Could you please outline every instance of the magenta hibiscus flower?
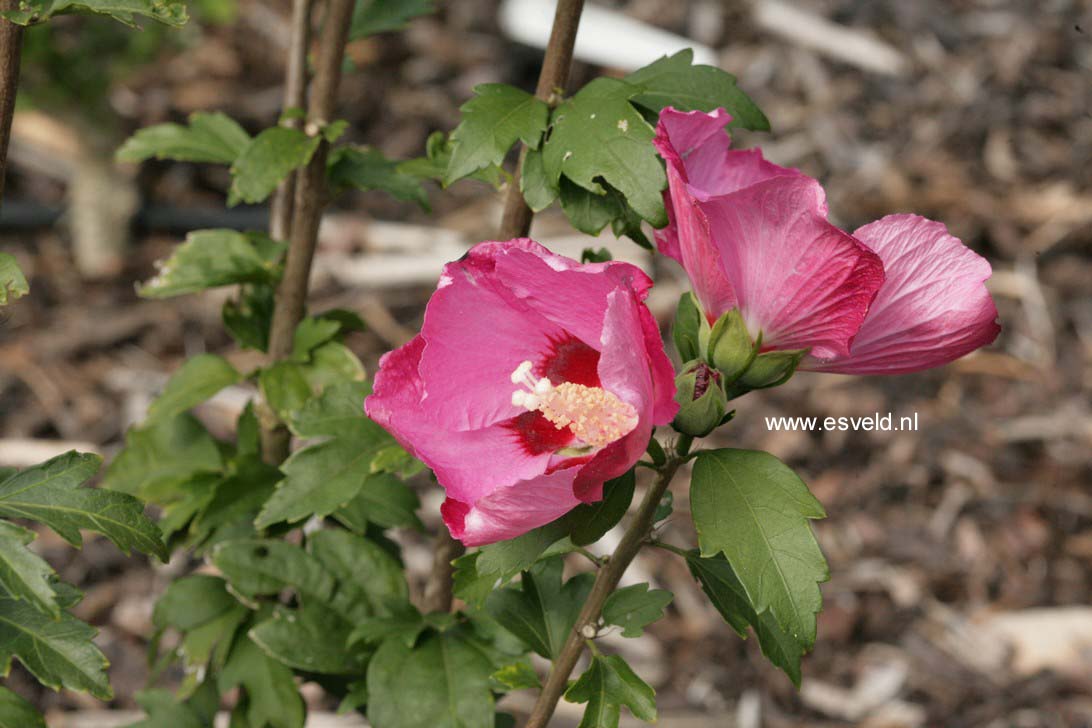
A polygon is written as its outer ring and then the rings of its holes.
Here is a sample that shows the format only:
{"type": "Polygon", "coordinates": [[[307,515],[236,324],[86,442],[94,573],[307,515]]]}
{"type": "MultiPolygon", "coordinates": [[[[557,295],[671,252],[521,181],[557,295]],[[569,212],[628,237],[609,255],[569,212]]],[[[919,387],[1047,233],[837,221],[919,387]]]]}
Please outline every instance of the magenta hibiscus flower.
{"type": "Polygon", "coordinates": [[[368,415],[386,428],[409,450],[432,469],[448,497],[441,510],[451,534],[469,547],[508,539],[556,519],[580,503],[601,500],[603,483],[626,472],[643,454],[654,426],[669,423],[675,414],[673,370],[664,350],[657,324],[643,302],[652,281],[635,266],[618,262],[585,264],[552,253],[530,239],[480,243],[459,260],[447,265],[427,308],[421,333],[406,345],[384,356],[365,406],[368,415]]]}
{"type": "Polygon", "coordinates": [[[984,285],[991,267],[938,224],[913,215],[892,215],[847,234],[828,222],[825,194],[815,179],[764,160],[759,150],[731,150],[725,126],[731,118],[725,111],[683,113],[670,108],[661,112],[655,143],[667,163],[669,190],[664,194],[671,224],[657,235],[659,250],[680,262],[688,273],[697,298],[710,321],[737,306],[753,338],[761,333],[763,350],[811,350],[800,368],[849,373],[902,373],[944,364],[994,340],[999,330],[996,308],[984,285]]]}

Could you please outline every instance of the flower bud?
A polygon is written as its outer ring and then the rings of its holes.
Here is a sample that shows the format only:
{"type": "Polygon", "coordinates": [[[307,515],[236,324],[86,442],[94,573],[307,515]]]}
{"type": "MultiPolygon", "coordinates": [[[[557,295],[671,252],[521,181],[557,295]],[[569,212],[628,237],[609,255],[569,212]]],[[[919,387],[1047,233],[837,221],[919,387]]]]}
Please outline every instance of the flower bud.
{"type": "Polygon", "coordinates": [[[807,353],[807,349],[795,350],[771,351],[756,356],[748,368],[737,381],[730,384],[728,388],[728,394],[729,398],[740,396],[751,390],[778,386],[786,382],[794,373],[800,362],[807,353]]]}
{"type": "Polygon", "coordinates": [[[715,322],[709,335],[707,360],[711,362],[729,382],[734,381],[744,373],[754,360],[758,347],[752,340],[738,308],[734,308],[724,314],[715,322]]]}
{"type": "Polygon", "coordinates": [[[678,432],[696,437],[705,436],[722,423],[727,407],[727,398],[721,385],[722,374],[701,361],[693,361],[684,366],[683,372],[676,379],[676,393],[675,398],[680,407],[672,425],[678,432]]]}

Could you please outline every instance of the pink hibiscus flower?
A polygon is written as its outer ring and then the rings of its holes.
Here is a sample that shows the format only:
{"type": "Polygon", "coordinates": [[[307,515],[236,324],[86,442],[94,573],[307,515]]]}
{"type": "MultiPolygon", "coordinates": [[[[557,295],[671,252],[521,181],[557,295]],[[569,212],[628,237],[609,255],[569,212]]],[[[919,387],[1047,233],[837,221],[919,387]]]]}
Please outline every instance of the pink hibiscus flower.
{"type": "Polygon", "coordinates": [[[944,364],[993,341],[999,331],[996,308],[983,283],[992,274],[988,262],[964,246],[940,224],[912,215],[892,215],[862,227],[851,236],[828,222],[825,195],[817,181],[797,171],[764,161],[760,150],[732,150],[725,126],[731,118],[725,111],[685,113],[669,108],[661,112],[655,144],[667,163],[669,188],[665,195],[670,225],[656,236],[660,250],[681,263],[691,279],[695,294],[710,321],[737,306],[753,338],[761,332],[763,350],[810,349],[801,369],[865,374],[909,372],[944,364]]]}
{"type": "Polygon", "coordinates": [[[365,402],[366,412],[434,471],[447,496],[441,512],[452,535],[470,547],[512,538],[560,517],[578,504],[601,500],[603,483],[626,472],[644,452],[654,426],[669,423],[675,414],[674,376],[655,321],[643,302],[652,281],[635,266],[618,262],[585,264],[553,254],[532,240],[520,239],[478,244],[461,259],[446,266],[427,308],[421,334],[381,359],[372,394],[365,402]]]}

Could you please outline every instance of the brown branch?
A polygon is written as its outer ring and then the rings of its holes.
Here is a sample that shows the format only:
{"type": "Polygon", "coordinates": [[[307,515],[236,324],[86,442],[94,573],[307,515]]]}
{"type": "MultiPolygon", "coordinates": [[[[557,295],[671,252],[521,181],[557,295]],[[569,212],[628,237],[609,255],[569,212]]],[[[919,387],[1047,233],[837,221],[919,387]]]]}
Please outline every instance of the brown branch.
{"type": "MultiPolygon", "coordinates": [[[[304,108],[306,101],[307,79],[307,56],[310,44],[312,0],[294,0],[291,19],[291,33],[285,77],[285,85],[282,105],[285,111],[304,108]]],[[[292,171],[278,187],[271,203],[270,235],[277,240],[285,240],[290,233],[296,181],[296,174],[292,171]]],[[[292,116],[282,122],[286,127],[302,128],[302,119],[297,116],[292,116]]]]}
{"type": "MultiPolygon", "coordinates": [[[[568,82],[574,47],[584,0],[559,0],[557,7],[536,90],[536,97],[554,107],[568,82]]],[[[525,146],[521,149],[519,162],[507,192],[500,233],[501,240],[527,236],[533,214],[523,197],[519,184],[520,176],[527,150],[525,146]]]]}
{"type": "MultiPolygon", "coordinates": [[[[12,121],[19,79],[23,27],[4,19],[0,19],[0,203],[3,198],[7,156],[12,121]]],[[[17,8],[19,0],[0,0],[0,10],[11,10],[17,8]]]]}
{"type": "MultiPolygon", "coordinates": [[[[560,0],[557,7],[536,90],[536,97],[553,106],[557,101],[558,93],[568,82],[574,46],[584,0],[560,0]]],[[[451,537],[443,528],[434,545],[435,555],[432,568],[426,581],[422,608],[426,611],[450,611],[453,599],[452,588],[453,568],[451,562],[465,551],[463,545],[451,537]]],[[[519,176],[527,150],[524,146],[513,178],[509,185],[498,240],[527,236],[533,213],[527,205],[519,188],[519,176]]]]}
{"type": "Polygon", "coordinates": [[[550,672],[525,728],[545,728],[568,684],[569,677],[585,647],[587,636],[584,632],[596,629],[605,602],[618,585],[625,571],[637,554],[649,535],[655,512],[675,473],[684,460],[682,456],[672,454],[660,470],[656,479],[646,494],[619,544],[607,562],[598,572],[591,592],[558,657],[553,661],[550,672]]]}
{"type": "MultiPolygon", "coordinates": [[[[285,360],[291,353],[295,328],[304,315],[310,273],[322,211],[327,200],[326,165],[329,144],[323,138],[308,165],[297,173],[288,249],[283,276],[276,293],[270,336],[269,361],[285,360]]],[[[329,0],[321,32],[315,75],[308,104],[306,130],[310,134],[320,134],[324,126],[333,120],[354,0],[329,0]]],[[[267,462],[278,464],[288,456],[289,438],[286,429],[267,416],[263,418],[261,434],[263,455],[267,462]]]]}

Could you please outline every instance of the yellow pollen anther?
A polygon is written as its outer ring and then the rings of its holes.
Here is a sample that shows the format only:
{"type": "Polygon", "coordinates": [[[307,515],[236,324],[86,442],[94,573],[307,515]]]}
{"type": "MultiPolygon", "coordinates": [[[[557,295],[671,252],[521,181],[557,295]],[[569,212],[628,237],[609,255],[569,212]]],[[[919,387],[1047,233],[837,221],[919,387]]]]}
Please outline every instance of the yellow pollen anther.
{"type": "Polygon", "coordinates": [[[558,429],[569,428],[577,439],[594,448],[601,448],[625,436],[638,425],[638,415],[636,409],[605,389],[567,382],[554,386],[547,378],[537,379],[531,374],[531,362],[524,362],[513,372],[512,382],[524,385],[527,389],[515,391],[512,396],[513,404],[531,411],[538,411],[558,429]]]}

